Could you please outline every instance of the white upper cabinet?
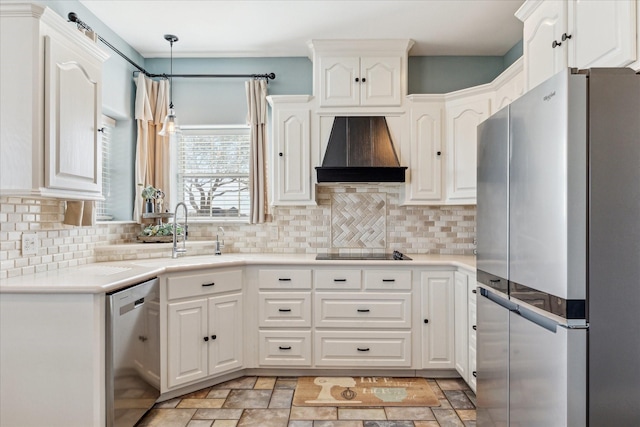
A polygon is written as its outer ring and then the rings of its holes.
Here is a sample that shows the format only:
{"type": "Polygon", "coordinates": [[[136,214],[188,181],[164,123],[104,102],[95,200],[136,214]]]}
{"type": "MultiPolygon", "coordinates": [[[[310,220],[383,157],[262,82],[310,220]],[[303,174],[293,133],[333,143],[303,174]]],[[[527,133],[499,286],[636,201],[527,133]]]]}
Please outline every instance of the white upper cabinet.
{"type": "Polygon", "coordinates": [[[315,204],[315,188],[313,181],[311,151],[311,109],[309,102],[311,98],[307,95],[283,95],[279,96],[269,96],[268,100],[272,108],[272,125],[273,139],[272,150],[270,154],[271,162],[271,204],[276,205],[304,205],[315,204]]]}
{"type": "MultiPolygon", "coordinates": [[[[533,88],[561,70],[567,67],[566,51],[556,43],[561,43],[562,36],[566,31],[566,2],[553,0],[540,2],[538,7],[531,11],[524,21],[523,34],[523,52],[525,60],[525,79],[527,88],[533,88]]],[[[515,15],[523,21],[520,14],[526,7],[533,8],[532,3],[528,2],[523,5],[515,15]]]]}
{"type": "Polygon", "coordinates": [[[437,202],[442,200],[442,174],[443,166],[442,143],[442,126],[444,114],[444,103],[440,96],[422,95],[410,95],[408,105],[409,115],[410,138],[407,143],[408,147],[402,149],[401,154],[403,164],[408,164],[406,191],[406,200],[415,203],[422,203],[437,202]]]}
{"type": "Polygon", "coordinates": [[[320,57],[320,68],[321,90],[319,100],[321,106],[342,106],[346,107],[365,106],[398,106],[402,103],[401,88],[401,57],[327,57],[320,57]]]}
{"type": "Polygon", "coordinates": [[[410,40],[314,40],[309,43],[313,53],[314,73],[314,93],[318,99],[319,107],[400,107],[407,93],[407,82],[408,52],[414,42],[410,40]]]}
{"type": "Polygon", "coordinates": [[[1,134],[0,195],[48,197],[70,199],[101,200],[101,137],[98,131],[101,121],[102,64],[108,57],[94,42],[49,9],[30,4],[0,4],[1,53],[0,88],[2,95],[1,134]]]}
{"type": "Polygon", "coordinates": [[[549,0],[529,0],[516,12],[516,16],[524,22],[523,37],[526,88],[530,89],[568,66],[577,68],[634,66],[638,69],[638,55],[638,0],[618,0],[614,1],[596,0],[571,0],[567,1],[549,0]]]}
{"type": "Polygon", "coordinates": [[[477,125],[490,116],[490,103],[491,93],[482,93],[475,96],[463,98],[447,103],[446,118],[446,132],[447,136],[446,149],[447,175],[446,173],[447,199],[448,203],[475,204],[476,200],[477,134],[477,125]]]}
{"type": "Polygon", "coordinates": [[[579,68],[602,67],[616,67],[625,66],[637,59],[636,40],[635,36],[637,29],[636,14],[637,2],[633,0],[599,1],[587,0],[574,0],[568,4],[568,28],[567,37],[572,37],[568,41],[569,64],[579,68]]]}

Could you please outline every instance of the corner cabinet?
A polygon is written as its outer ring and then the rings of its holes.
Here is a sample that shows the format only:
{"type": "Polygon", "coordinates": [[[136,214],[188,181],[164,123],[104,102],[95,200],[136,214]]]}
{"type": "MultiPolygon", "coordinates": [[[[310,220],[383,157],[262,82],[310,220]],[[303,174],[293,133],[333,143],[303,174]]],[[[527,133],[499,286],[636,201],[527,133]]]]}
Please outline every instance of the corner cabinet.
{"type": "Polygon", "coordinates": [[[314,93],[318,99],[318,107],[393,107],[401,106],[407,93],[407,80],[408,52],[414,42],[410,40],[312,40],[309,45],[312,51],[312,59],[314,66],[314,93]]]}
{"type": "Polygon", "coordinates": [[[243,296],[242,292],[243,276],[241,269],[221,269],[194,273],[170,275],[162,280],[161,298],[167,302],[161,322],[161,329],[166,331],[166,338],[161,341],[161,348],[166,356],[163,370],[166,374],[162,376],[162,392],[216,375],[243,368],[243,296]]]}
{"type": "Polygon", "coordinates": [[[283,205],[315,205],[315,189],[313,178],[311,151],[311,97],[307,95],[280,95],[278,96],[268,96],[268,101],[272,108],[272,150],[269,156],[271,160],[270,174],[271,202],[274,206],[283,205]]]}
{"type": "Polygon", "coordinates": [[[0,195],[10,195],[92,200],[102,200],[101,167],[101,137],[98,131],[101,123],[102,64],[108,57],[92,40],[49,9],[30,4],[1,4],[0,8],[2,57],[0,77],[2,94],[1,135],[2,155],[0,173],[0,195]]]}
{"type": "Polygon", "coordinates": [[[640,51],[638,31],[639,20],[638,7],[638,0],[621,0],[613,1],[593,0],[589,1],[577,0],[562,1],[546,0],[529,0],[516,12],[516,16],[524,22],[523,35],[523,47],[525,62],[525,72],[526,88],[531,89],[568,66],[580,68],[603,67],[622,67],[631,65],[638,69],[640,65],[640,51]]]}

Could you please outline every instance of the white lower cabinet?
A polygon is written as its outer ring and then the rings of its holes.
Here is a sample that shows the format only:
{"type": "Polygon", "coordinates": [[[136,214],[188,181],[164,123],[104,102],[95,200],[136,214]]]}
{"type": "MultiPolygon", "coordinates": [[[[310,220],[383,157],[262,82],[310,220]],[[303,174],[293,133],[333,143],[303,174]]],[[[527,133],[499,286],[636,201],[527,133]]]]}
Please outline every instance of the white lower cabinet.
{"type": "Polygon", "coordinates": [[[455,367],[454,360],[454,298],[453,271],[426,271],[421,273],[421,304],[423,324],[421,333],[422,345],[422,369],[451,369],[455,367]]]}
{"type": "Polygon", "coordinates": [[[242,270],[221,270],[195,274],[173,275],[167,278],[165,295],[168,295],[167,314],[167,388],[171,388],[189,383],[222,373],[243,368],[243,319],[242,270]]]}
{"type": "Polygon", "coordinates": [[[459,272],[454,272],[454,296],[455,300],[454,319],[455,351],[455,367],[458,372],[465,381],[469,382],[469,340],[468,303],[468,287],[467,282],[468,278],[466,274],[459,272]]]}
{"type": "Polygon", "coordinates": [[[476,393],[476,380],[477,376],[476,361],[477,337],[476,325],[477,301],[477,289],[476,274],[470,274],[468,278],[468,322],[469,326],[468,331],[469,344],[468,342],[469,352],[469,370],[468,383],[472,390],[476,393]]]}
{"type": "Polygon", "coordinates": [[[289,269],[285,268],[268,269],[259,269],[257,276],[258,280],[258,365],[262,367],[281,366],[310,367],[312,363],[311,357],[312,339],[311,329],[312,325],[311,303],[312,273],[311,269],[289,269]]]}

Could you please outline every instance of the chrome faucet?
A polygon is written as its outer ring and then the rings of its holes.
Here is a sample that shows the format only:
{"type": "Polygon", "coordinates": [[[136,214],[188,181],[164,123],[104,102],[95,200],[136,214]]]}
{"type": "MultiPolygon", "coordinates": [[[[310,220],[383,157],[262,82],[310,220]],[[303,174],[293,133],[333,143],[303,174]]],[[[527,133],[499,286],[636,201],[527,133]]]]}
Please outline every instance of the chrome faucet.
{"type": "Polygon", "coordinates": [[[186,205],[182,202],[180,202],[176,205],[175,209],[173,227],[173,239],[172,258],[177,258],[179,254],[186,254],[187,226],[188,228],[188,213],[186,205]],[[177,248],[177,223],[178,209],[181,205],[184,209],[184,224],[182,228],[183,244],[183,248],[177,248]]]}
{"type": "MultiPolygon", "coordinates": [[[[216,242],[215,249],[215,255],[220,255],[222,254],[221,250],[224,246],[224,240],[221,242],[219,238],[219,234],[216,234],[216,239],[215,244],[216,242]]],[[[223,238],[224,238],[224,234],[225,234],[223,226],[219,226],[218,229],[222,234],[223,238]]]]}

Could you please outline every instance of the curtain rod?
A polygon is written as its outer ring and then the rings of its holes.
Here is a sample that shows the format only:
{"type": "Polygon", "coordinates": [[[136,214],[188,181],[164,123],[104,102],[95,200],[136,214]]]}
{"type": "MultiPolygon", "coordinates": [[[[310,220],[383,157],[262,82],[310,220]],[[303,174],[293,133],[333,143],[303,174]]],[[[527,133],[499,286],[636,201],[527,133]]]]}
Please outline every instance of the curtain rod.
{"type": "Polygon", "coordinates": [[[171,75],[165,74],[154,74],[149,72],[132,60],[102,37],[97,33],[88,25],[79,18],[76,13],[70,12],[68,15],[68,22],[72,22],[76,24],[79,29],[83,29],[94,33],[99,40],[137,69],[138,70],[132,73],[142,72],[145,76],[152,78],[168,78],[172,77],[179,78],[243,78],[265,79],[267,82],[276,78],[275,73],[257,74],[175,74],[171,75]]]}

